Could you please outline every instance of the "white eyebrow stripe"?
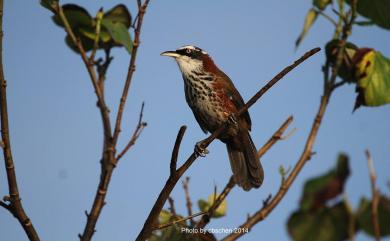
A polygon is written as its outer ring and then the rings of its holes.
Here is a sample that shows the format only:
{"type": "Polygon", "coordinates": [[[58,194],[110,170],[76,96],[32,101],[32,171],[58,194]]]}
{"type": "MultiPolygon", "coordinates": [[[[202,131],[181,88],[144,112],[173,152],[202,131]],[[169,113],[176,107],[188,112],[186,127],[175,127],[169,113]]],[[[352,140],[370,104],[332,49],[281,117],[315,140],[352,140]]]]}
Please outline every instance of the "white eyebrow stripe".
{"type": "Polygon", "coordinates": [[[192,45],[186,45],[181,47],[177,50],[189,49],[194,50],[202,50],[200,51],[204,54],[208,54],[207,52],[199,48],[192,45]]]}

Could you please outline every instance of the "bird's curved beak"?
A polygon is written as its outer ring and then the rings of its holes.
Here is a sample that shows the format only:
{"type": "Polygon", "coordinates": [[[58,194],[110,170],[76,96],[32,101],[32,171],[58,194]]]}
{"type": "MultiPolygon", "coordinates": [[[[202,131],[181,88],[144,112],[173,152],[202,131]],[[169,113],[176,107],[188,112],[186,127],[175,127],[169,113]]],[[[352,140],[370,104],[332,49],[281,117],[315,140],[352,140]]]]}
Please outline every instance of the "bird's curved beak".
{"type": "Polygon", "coordinates": [[[166,51],[164,52],[163,52],[159,55],[163,56],[166,56],[176,58],[180,56],[176,51],[166,51]]]}

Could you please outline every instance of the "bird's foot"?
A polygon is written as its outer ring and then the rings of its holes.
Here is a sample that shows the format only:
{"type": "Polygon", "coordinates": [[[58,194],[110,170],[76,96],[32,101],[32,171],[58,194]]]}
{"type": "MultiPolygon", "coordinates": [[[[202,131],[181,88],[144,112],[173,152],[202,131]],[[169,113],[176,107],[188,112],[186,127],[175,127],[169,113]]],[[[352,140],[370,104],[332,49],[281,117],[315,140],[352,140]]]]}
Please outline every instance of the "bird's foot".
{"type": "Polygon", "coordinates": [[[194,151],[197,157],[205,157],[208,153],[209,155],[209,152],[204,146],[202,141],[198,142],[197,142],[195,146],[194,151]]]}

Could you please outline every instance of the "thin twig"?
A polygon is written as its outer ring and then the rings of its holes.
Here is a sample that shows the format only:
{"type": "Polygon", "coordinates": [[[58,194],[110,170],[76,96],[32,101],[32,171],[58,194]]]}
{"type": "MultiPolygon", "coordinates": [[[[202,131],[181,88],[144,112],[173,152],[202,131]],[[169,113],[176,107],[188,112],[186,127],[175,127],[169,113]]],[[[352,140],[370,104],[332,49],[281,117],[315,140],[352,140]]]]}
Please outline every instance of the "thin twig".
{"type": "Polygon", "coordinates": [[[6,172],[8,183],[8,189],[9,195],[8,200],[9,204],[3,203],[5,202],[0,202],[0,206],[11,212],[18,221],[23,228],[30,241],[39,241],[40,239],[31,221],[24,210],[22,205],[19,191],[17,181],[15,168],[12,154],[10,137],[9,132],[8,112],[7,97],[7,90],[6,92],[7,83],[4,77],[3,66],[3,54],[2,50],[3,46],[3,0],[0,0],[0,103],[1,125],[1,133],[3,148],[3,153],[6,172]]]}
{"type": "Polygon", "coordinates": [[[168,198],[169,205],[169,209],[173,217],[176,217],[177,215],[174,203],[174,199],[171,197],[168,198]]]}
{"type": "MultiPolygon", "coordinates": [[[[186,177],[185,180],[182,181],[182,185],[185,195],[186,205],[188,216],[192,216],[193,215],[192,206],[192,202],[190,196],[189,187],[189,183],[190,177],[186,177]]],[[[191,217],[190,219],[190,223],[192,227],[194,225],[194,221],[191,217]]]]}
{"type": "Polygon", "coordinates": [[[336,27],[337,27],[337,22],[331,17],[325,13],[324,12],[323,10],[317,9],[316,8],[316,12],[324,17],[329,21],[336,27]]]}
{"type": "Polygon", "coordinates": [[[226,198],[230,192],[234,187],[235,186],[235,182],[233,176],[231,176],[228,182],[221,193],[216,199],[213,203],[212,205],[207,211],[201,218],[197,224],[196,227],[197,229],[204,228],[207,224],[214,213],[217,208],[218,210],[218,208],[226,198]]]}
{"type": "Polygon", "coordinates": [[[120,131],[121,131],[121,126],[122,118],[127,98],[134,71],[135,73],[136,65],[135,66],[136,61],[137,53],[140,42],[140,36],[143,19],[145,13],[150,0],[146,0],[141,6],[141,1],[138,1],[138,16],[137,25],[134,31],[135,33],[129,66],[128,72],[120,101],[118,109],[114,132],[113,137],[113,141],[114,145],[117,143],[120,131]]]}
{"type": "Polygon", "coordinates": [[[96,16],[95,36],[93,47],[93,48],[90,55],[89,60],[90,63],[93,63],[95,58],[95,55],[99,45],[100,34],[101,26],[101,21],[103,17],[103,8],[100,8],[96,16]]]}
{"type": "Polygon", "coordinates": [[[95,71],[93,67],[93,63],[90,62],[87,56],[83,46],[80,40],[81,39],[77,39],[68,21],[66,16],[63,11],[62,7],[58,3],[56,11],[59,16],[65,27],[65,31],[67,32],[71,39],[73,43],[77,48],[80,54],[89,74],[96,95],[98,100],[98,106],[100,110],[103,122],[104,134],[106,139],[111,139],[111,127],[109,115],[109,110],[105,102],[104,97],[98,83],[98,79],[95,71]]]}
{"type": "MultiPolygon", "coordinates": [[[[293,116],[290,116],[280,127],[273,135],[258,151],[258,157],[261,158],[276,142],[283,139],[282,135],[291,123],[293,120],[293,116]]],[[[287,137],[291,135],[292,134],[287,134],[287,137]]]]}
{"type": "Polygon", "coordinates": [[[144,101],[141,106],[140,114],[139,115],[139,119],[136,127],[128,143],[125,147],[116,158],[117,163],[126,153],[130,148],[134,145],[141,134],[143,130],[147,125],[147,123],[143,121],[143,115],[144,105],[144,101]]]}
{"type": "MultiPolygon", "coordinates": [[[[176,166],[176,161],[173,165],[171,161],[171,172],[171,173],[165,185],[161,191],[157,199],[146,220],[142,229],[136,239],[136,241],[143,241],[147,239],[150,235],[156,225],[155,224],[157,221],[158,216],[171,192],[180,178],[185,172],[192,164],[196,160],[198,156],[195,151],[187,159],[182,166],[172,173],[173,170],[172,166],[176,166]]],[[[238,117],[250,108],[254,103],[274,85],[280,80],[288,73],[307,59],[315,54],[320,51],[320,48],[314,48],[306,53],[292,64],[286,67],[273,78],[252,97],[234,116],[238,117]]],[[[207,147],[210,143],[223,132],[228,125],[228,121],[223,124],[214,132],[210,136],[205,139],[201,141],[203,149],[207,147]]]]}
{"type": "Polygon", "coordinates": [[[371,185],[372,192],[371,213],[372,223],[374,228],[374,232],[376,241],[380,241],[381,237],[380,230],[380,226],[378,218],[378,208],[379,200],[380,196],[379,191],[376,185],[376,179],[377,179],[375,170],[372,157],[369,151],[370,150],[366,150],[366,154],[369,170],[371,185]]]}

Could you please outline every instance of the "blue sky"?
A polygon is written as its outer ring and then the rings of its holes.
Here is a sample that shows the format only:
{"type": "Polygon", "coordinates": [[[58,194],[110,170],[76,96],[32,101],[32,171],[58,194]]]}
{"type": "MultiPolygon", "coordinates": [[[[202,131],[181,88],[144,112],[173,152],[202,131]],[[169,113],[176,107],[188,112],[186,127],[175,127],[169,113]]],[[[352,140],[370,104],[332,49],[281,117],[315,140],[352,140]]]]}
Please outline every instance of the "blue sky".
{"type": "MultiPolygon", "coordinates": [[[[332,37],[332,25],[320,18],[298,50],[294,51],[294,42],[300,31],[311,1],[205,1],[152,1],[144,20],[137,65],[125,111],[119,149],[125,145],[136,124],[141,103],[146,102],[144,117],[148,124],[136,145],[121,161],[114,173],[104,209],[98,223],[94,240],[134,240],[168,175],[171,150],[180,125],[188,125],[178,160],[183,160],[192,152],[194,143],[205,137],[185,102],[182,79],[176,64],[170,59],[160,57],[160,53],[187,44],[194,44],[206,50],[222,70],[229,75],[246,101],[276,73],[307,50],[324,44],[332,37]]],[[[19,184],[24,206],[43,240],[77,240],[77,234],[82,231],[86,220],[83,210],[90,209],[99,177],[102,129],[93,89],[81,59],[64,45],[64,32],[53,24],[50,12],[42,8],[37,1],[5,1],[3,59],[7,82],[12,146],[19,184]]],[[[355,209],[361,197],[371,195],[364,149],[369,148],[372,153],[377,171],[379,189],[389,196],[390,118],[390,107],[362,108],[352,114],[355,97],[354,86],[345,86],[336,91],[333,95],[314,147],[316,154],[304,168],[290,190],[275,211],[241,240],[289,240],[285,226],[288,215],[297,207],[304,181],[333,167],[338,153],[345,152],[350,156],[352,174],[347,183],[346,191],[355,209]]],[[[319,103],[322,87],[321,66],[325,59],[322,51],[292,72],[250,109],[253,125],[252,137],[257,146],[261,146],[290,114],[294,115],[293,127],[298,129],[288,140],[279,143],[262,158],[266,181],[260,189],[248,193],[236,188],[229,194],[227,217],[212,221],[210,228],[231,228],[241,224],[249,213],[255,212],[269,193],[275,193],[280,185],[279,166],[293,166],[300,154],[319,103]]],[[[186,174],[191,176],[190,188],[193,202],[212,193],[215,185],[221,190],[231,174],[224,145],[216,140],[209,148],[211,153],[205,158],[198,159],[186,174]]],[[[108,72],[106,95],[112,119],[116,112],[130,57],[124,49],[116,49],[113,53],[115,58],[108,72]]],[[[386,56],[390,56],[390,32],[376,27],[355,27],[351,40],[358,46],[374,47],[386,56]]],[[[17,221],[0,208],[0,240],[27,240],[17,221]]],[[[102,6],[107,10],[122,1],[89,1],[73,1],[84,6],[93,14],[102,6]]],[[[183,189],[178,185],[172,193],[179,213],[186,213],[183,189]]],[[[4,168],[0,168],[0,196],[7,195],[4,168]]],[[[134,1],[126,1],[130,11],[135,14],[134,1]]],[[[372,240],[363,234],[359,234],[356,241],[372,240]]]]}

